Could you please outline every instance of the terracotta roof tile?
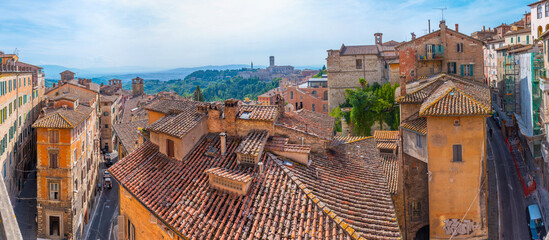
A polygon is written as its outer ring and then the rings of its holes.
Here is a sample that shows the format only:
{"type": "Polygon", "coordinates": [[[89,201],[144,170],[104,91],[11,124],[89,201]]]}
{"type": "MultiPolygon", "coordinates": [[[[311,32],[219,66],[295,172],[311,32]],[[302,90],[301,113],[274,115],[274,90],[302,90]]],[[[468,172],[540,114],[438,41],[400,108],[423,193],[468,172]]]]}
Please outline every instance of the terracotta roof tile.
{"type": "Polygon", "coordinates": [[[83,121],[90,116],[90,114],[94,109],[87,106],[81,105],[77,105],[79,106],[75,109],[65,108],[48,109],[45,115],[34,122],[33,127],[35,128],[74,128],[83,121]]]}
{"type": "Polygon", "coordinates": [[[162,99],[156,99],[146,106],[145,109],[166,114],[168,114],[176,112],[186,111],[189,107],[193,107],[196,111],[196,105],[200,103],[195,101],[175,99],[164,99],[160,98],[162,99]]]}
{"type": "Polygon", "coordinates": [[[113,129],[120,140],[121,144],[126,150],[126,152],[131,153],[137,146],[136,142],[139,138],[140,134],[138,128],[145,128],[149,125],[147,120],[142,120],[140,121],[136,121],[127,123],[115,124],[113,125],[113,129]]]}
{"type": "Polygon", "coordinates": [[[296,130],[325,139],[331,140],[333,135],[334,118],[321,113],[313,112],[308,110],[302,109],[302,110],[291,112],[286,112],[284,116],[277,121],[277,125],[289,128],[296,130]]]}
{"type": "Polygon", "coordinates": [[[394,211],[379,162],[367,159],[368,167],[363,167],[363,159],[351,159],[338,155],[333,159],[320,155],[314,156],[313,167],[298,166],[294,168],[286,167],[275,155],[263,154],[261,158],[264,165],[264,172],[260,174],[257,167],[246,167],[237,164],[235,150],[241,141],[240,138],[227,137],[227,154],[223,155],[219,152],[212,158],[203,155],[211,147],[219,148],[220,140],[218,134],[210,134],[201,139],[184,161],[170,159],[158,151],[158,147],[148,141],[109,169],[113,177],[142,204],[183,237],[191,239],[334,239],[341,240],[365,238],[370,239],[401,239],[394,211]],[[211,189],[208,184],[206,170],[217,167],[255,176],[251,181],[249,193],[243,196],[238,196],[211,189]],[[314,171],[319,171],[318,178],[314,171]]]}
{"type": "Polygon", "coordinates": [[[335,136],[333,139],[334,143],[337,144],[345,144],[352,143],[358,141],[364,140],[372,137],[370,136],[335,136]]]}
{"type": "Polygon", "coordinates": [[[399,165],[397,159],[394,155],[390,154],[382,154],[381,157],[381,164],[388,184],[390,194],[397,194],[398,186],[399,165]]]}
{"type": "Polygon", "coordinates": [[[395,141],[399,140],[399,131],[379,131],[379,130],[374,132],[374,139],[377,141],[384,140],[395,141]]]}
{"type": "MultiPolygon", "coordinates": [[[[438,88],[436,92],[430,95],[428,99],[421,106],[419,113],[420,116],[446,116],[479,115],[489,115],[491,112],[491,108],[488,101],[479,98],[483,97],[478,95],[474,97],[467,93],[474,94],[476,93],[464,88],[460,89],[457,85],[450,81],[448,81],[438,88]]],[[[485,91],[489,91],[487,87],[485,91]]]]}
{"type": "Polygon", "coordinates": [[[377,142],[377,148],[380,149],[388,149],[392,150],[397,149],[398,144],[397,146],[396,140],[395,142],[389,141],[379,141],[381,142],[377,142]]]}
{"type": "Polygon", "coordinates": [[[205,170],[205,173],[209,173],[220,177],[226,178],[245,183],[249,182],[253,179],[251,174],[250,174],[236,170],[232,170],[224,168],[218,167],[214,167],[209,169],[205,170]]]}
{"type": "Polygon", "coordinates": [[[243,105],[239,107],[239,111],[237,114],[237,118],[249,120],[261,120],[274,121],[278,117],[278,113],[279,111],[278,106],[270,105],[243,105]]]}
{"type": "Polygon", "coordinates": [[[308,145],[292,144],[288,144],[289,139],[288,138],[278,137],[270,137],[266,145],[265,146],[265,150],[270,151],[281,151],[285,152],[306,153],[310,153],[312,148],[308,145]]]}
{"type": "Polygon", "coordinates": [[[400,127],[425,135],[427,134],[427,119],[424,117],[418,117],[418,114],[414,114],[413,116],[403,121],[400,127]]]}
{"type": "MultiPolygon", "coordinates": [[[[199,124],[205,116],[205,115],[197,111],[197,105],[198,105],[203,103],[192,101],[186,101],[185,100],[186,104],[180,105],[176,108],[172,108],[168,111],[171,113],[163,117],[150,125],[147,129],[154,132],[158,132],[170,135],[181,138],[189,131],[199,124]]],[[[177,100],[172,100],[168,102],[175,101],[180,102],[177,100]]]]}
{"type": "Polygon", "coordinates": [[[251,130],[240,144],[238,147],[235,151],[235,153],[257,156],[262,153],[262,150],[268,137],[268,132],[265,130],[251,130]]]}

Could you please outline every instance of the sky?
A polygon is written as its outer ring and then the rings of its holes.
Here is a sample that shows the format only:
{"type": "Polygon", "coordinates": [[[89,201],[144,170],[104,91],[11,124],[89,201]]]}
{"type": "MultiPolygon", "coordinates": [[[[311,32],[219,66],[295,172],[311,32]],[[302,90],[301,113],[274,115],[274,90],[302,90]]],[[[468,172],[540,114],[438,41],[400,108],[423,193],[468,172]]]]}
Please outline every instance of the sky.
{"type": "Polygon", "coordinates": [[[487,28],[520,20],[525,12],[530,10],[526,5],[536,0],[399,0],[270,0],[152,0],[0,0],[0,50],[9,53],[18,52],[21,61],[37,65],[58,65],[77,68],[123,67],[132,66],[161,69],[210,65],[243,64],[268,65],[269,56],[274,55],[277,65],[324,66],[328,49],[339,49],[341,44],[352,45],[374,44],[374,32],[383,32],[383,41],[410,41],[411,31],[420,36],[427,32],[427,20],[431,19],[431,28],[436,29],[441,18],[441,10],[435,9],[445,7],[444,16],[448,26],[453,27],[458,22],[460,31],[468,34],[481,29],[483,25],[487,28]]]}

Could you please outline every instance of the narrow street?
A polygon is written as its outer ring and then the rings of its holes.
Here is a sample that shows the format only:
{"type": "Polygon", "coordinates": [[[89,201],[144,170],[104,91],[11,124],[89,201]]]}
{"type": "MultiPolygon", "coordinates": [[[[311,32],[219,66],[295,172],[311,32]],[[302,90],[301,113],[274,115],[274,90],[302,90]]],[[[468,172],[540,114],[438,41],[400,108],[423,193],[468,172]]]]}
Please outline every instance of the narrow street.
{"type": "Polygon", "coordinates": [[[37,211],[36,204],[37,189],[36,172],[31,172],[33,173],[29,173],[28,178],[25,183],[23,188],[17,200],[14,208],[14,212],[24,240],[35,240],[37,237],[37,232],[36,215],[37,211]]]}
{"type": "MultiPolygon", "coordinates": [[[[111,228],[112,222],[116,219],[116,215],[118,207],[118,188],[118,184],[113,179],[112,184],[112,189],[103,189],[102,193],[94,213],[93,219],[85,237],[85,239],[91,240],[95,240],[99,239],[103,240],[114,239],[112,238],[116,233],[111,228]]],[[[100,171],[101,175],[102,180],[105,169],[103,162],[101,165],[102,167],[100,171]]]]}
{"type": "Polygon", "coordinates": [[[529,235],[526,217],[526,208],[530,201],[526,199],[519,181],[518,176],[513,164],[513,159],[505,142],[505,140],[496,123],[493,118],[487,118],[488,126],[493,132],[493,136],[488,138],[488,142],[494,155],[494,161],[496,169],[495,175],[496,175],[498,199],[499,217],[499,239],[529,239],[529,235]]]}

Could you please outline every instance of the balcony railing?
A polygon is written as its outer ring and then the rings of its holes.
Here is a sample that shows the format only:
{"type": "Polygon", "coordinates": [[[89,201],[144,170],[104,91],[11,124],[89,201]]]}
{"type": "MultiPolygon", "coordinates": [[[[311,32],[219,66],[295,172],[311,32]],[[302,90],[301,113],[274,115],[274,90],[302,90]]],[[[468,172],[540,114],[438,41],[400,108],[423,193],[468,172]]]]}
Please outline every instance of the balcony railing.
{"type": "Polygon", "coordinates": [[[439,60],[443,60],[444,58],[444,54],[442,53],[429,53],[431,54],[423,55],[419,55],[418,54],[417,59],[421,61],[439,60]]]}
{"type": "Polygon", "coordinates": [[[4,73],[19,72],[31,72],[33,71],[32,68],[28,67],[19,66],[11,64],[0,64],[0,73],[4,73]]]}

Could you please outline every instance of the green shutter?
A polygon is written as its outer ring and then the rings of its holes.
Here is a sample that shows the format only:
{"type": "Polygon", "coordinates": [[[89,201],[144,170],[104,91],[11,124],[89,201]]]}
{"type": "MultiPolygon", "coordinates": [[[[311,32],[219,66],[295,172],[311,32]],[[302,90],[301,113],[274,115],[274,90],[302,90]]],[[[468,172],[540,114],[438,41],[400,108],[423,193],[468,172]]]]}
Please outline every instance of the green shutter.
{"type": "Polygon", "coordinates": [[[469,65],[470,69],[470,76],[471,76],[475,75],[473,73],[473,64],[471,64],[469,65]]]}
{"type": "Polygon", "coordinates": [[[464,65],[460,65],[460,75],[463,76],[464,76],[464,65]]]}

